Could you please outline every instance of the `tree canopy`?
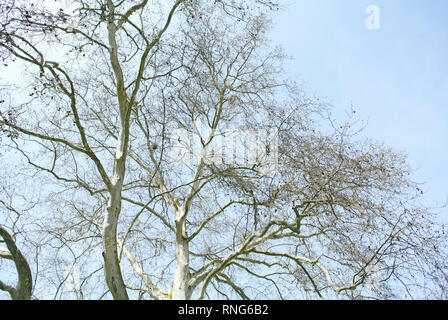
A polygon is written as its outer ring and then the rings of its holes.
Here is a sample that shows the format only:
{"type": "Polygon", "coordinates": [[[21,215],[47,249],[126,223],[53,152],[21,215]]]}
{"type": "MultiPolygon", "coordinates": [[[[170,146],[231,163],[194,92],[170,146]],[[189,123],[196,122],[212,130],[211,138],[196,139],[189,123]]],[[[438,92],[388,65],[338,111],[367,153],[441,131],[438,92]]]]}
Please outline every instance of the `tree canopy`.
{"type": "Polygon", "coordinates": [[[4,70],[15,68],[21,72],[20,82],[0,79],[0,118],[2,162],[0,208],[0,234],[7,247],[0,250],[0,267],[18,273],[17,287],[0,282],[0,288],[10,293],[12,298],[143,299],[256,299],[339,298],[343,299],[394,298],[447,298],[446,231],[429,209],[421,204],[422,186],[411,180],[406,155],[358,135],[362,128],[353,110],[346,119],[335,119],[327,102],[307,94],[302,85],[290,79],[282,66],[286,55],[268,41],[269,15],[281,6],[273,1],[201,0],[154,1],[76,0],[56,5],[43,2],[9,0],[0,6],[0,54],[4,70]]]}

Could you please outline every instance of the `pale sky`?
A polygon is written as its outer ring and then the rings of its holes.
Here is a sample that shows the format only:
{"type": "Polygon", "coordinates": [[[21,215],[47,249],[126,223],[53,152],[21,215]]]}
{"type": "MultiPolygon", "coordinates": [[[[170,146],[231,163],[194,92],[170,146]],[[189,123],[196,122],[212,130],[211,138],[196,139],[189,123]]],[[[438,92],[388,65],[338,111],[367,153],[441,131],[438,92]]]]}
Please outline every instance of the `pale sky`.
{"type": "MultiPolygon", "coordinates": [[[[417,170],[413,177],[420,182],[426,182],[424,203],[429,205],[443,203],[448,197],[448,60],[448,0],[378,0],[374,1],[356,0],[289,0],[290,5],[274,17],[274,30],[270,33],[274,42],[282,45],[285,51],[295,59],[287,63],[287,70],[295,76],[305,81],[309,92],[328,98],[332,103],[337,114],[342,114],[352,103],[361,118],[369,121],[365,134],[398,150],[408,152],[410,165],[417,170]],[[376,30],[366,29],[367,10],[368,5],[376,5],[379,9],[380,28],[376,30]]],[[[439,210],[444,220],[448,220],[448,209],[439,210]]]]}

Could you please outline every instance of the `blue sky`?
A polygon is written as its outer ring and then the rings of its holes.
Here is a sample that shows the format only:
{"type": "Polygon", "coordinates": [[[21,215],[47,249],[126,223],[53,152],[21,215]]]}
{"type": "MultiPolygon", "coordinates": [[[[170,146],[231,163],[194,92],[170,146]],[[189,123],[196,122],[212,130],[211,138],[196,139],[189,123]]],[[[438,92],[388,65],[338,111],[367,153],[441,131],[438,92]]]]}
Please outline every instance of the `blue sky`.
{"type": "MultiPolygon", "coordinates": [[[[293,59],[287,62],[287,70],[294,76],[304,80],[309,92],[327,98],[333,105],[336,114],[341,114],[353,104],[360,117],[368,122],[365,134],[398,150],[408,152],[410,165],[417,170],[413,177],[420,182],[426,182],[424,203],[430,205],[444,202],[448,197],[448,61],[448,0],[381,0],[375,1],[353,0],[290,0],[287,9],[280,12],[273,19],[274,27],[270,35],[275,44],[280,44],[293,59]],[[380,30],[367,30],[365,23],[368,16],[366,9],[370,4],[379,7],[380,30]]],[[[444,209],[439,211],[448,221],[448,210],[444,209]]]]}

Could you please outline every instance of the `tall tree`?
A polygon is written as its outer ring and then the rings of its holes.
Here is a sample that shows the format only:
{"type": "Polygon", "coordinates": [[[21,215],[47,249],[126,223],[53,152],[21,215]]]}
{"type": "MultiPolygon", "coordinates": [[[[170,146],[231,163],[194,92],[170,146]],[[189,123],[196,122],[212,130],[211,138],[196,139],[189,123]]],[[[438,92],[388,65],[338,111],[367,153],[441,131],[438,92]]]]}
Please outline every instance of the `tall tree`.
{"type": "MultiPolygon", "coordinates": [[[[48,195],[48,215],[42,218],[40,233],[45,235],[41,250],[52,252],[62,261],[73,255],[72,264],[83,268],[77,289],[78,297],[101,296],[107,292],[88,292],[89,284],[102,279],[97,271],[103,269],[108,290],[114,299],[128,299],[131,290],[134,298],[173,299],[240,297],[244,299],[255,298],[338,297],[355,298],[378,297],[403,297],[407,294],[441,297],[446,293],[447,278],[445,229],[436,226],[428,209],[419,204],[420,186],[410,180],[405,156],[381,145],[358,138],[355,118],[337,125],[324,102],[307,96],[299,85],[287,79],[282,68],[284,56],[279,48],[272,48],[266,38],[269,22],[265,10],[278,8],[273,2],[254,1],[255,6],[236,1],[175,1],[150,4],[146,1],[108,1],[78,1],[72,6],[49,11],[34,4],[13,2],[2,7],[1,54],[7,64],[15,60],[27,66],[25,80],[9,87],[2,104],[0,124],[10,139],[7,145],[17,151],[36,173],[48,195]],[[16,89],[29,94],[15,96],[16,89]]],[[[67,276],[62,276],[55,286],[55,298],[67,276]]]]}

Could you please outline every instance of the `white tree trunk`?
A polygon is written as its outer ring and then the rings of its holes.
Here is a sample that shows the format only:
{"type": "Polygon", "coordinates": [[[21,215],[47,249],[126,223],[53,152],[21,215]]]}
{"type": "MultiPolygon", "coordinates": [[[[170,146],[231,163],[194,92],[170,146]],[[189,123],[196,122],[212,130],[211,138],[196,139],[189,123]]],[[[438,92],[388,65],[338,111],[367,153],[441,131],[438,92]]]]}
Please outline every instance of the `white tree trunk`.
{"type": "Polygon", "coordinates": [[[186,236],[185,227],[185,220],[186,216],[184,210],[180,210],[176,212],[176,265],[174,278],[173,283],[172,299],[177,300],[186,300],[190,299],[191,295],[189,284],[190,277],[189,266],[189,244],[186,236]]]}
{"type": "Polygon", "coordinates": [[[102,232],[103,244],[104,269],[107,284],[115,300],[127,300],[129,299],[121,272],[117,249],[117,228],[119,215],[121,211],[121,194],[125,173],[126,146],[124,129],[120,129],[120,131],[114,163],[114,175],[112,180],[109,200],[106,209],[102,232]]]}
{"type": "Polygon", "coordinates": [[[118,257],[117,246],[117,241],[116,237],[118,220],[119,214],[121,210],[121,194],[120,190],[114,190],[113,194],[110,196],[106,210],[102,233],[103,243],[104,270],[107,284],[115,300],[125,300],[129,299],[127,293],[125,285],[123,280],[118,257]]]}

